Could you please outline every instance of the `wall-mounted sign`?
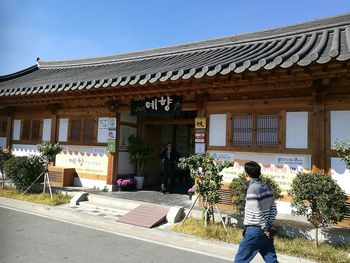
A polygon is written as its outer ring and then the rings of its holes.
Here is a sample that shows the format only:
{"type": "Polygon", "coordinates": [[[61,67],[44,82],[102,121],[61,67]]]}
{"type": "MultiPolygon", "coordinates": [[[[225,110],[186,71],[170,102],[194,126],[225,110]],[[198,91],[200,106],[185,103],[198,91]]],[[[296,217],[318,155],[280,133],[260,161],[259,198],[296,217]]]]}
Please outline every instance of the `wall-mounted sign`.
{"type": "Polygon", "coordinates": [[[64,150],[59,154],[56,155],[56,166],[58,167],[75,168],[78,174],[80,173],[91,174],[103,175],[107,175],[108,162],[108,158],[106,154],[94,154],[90,153],[76,152],[64,150]]]}
{"type": "Polygon", "coordinates": [[[178,115],[181,113],[182,105],[182,97],[174,95],[172,96],[167,96],[155,97],[147,98],[143,100],[137,100],[131,99],[131,115],[138,116],[157,116],[155,115],[161,116],[178,115]]]}
{"type": "Polygon", "coordinates": [[[205,143],[195,143],[195,153],[198,154],[205,154],[205,143]]]}
{"type": "Polygon", "coordinates": [[[108,137],[107,144],[108,152],[113,153],[117,152],[116,151],[116,137],[117,139],[116,130],[117,125],[116,120],[116,118],[109,118],[108,121],[108,137]]]}
{"type": "Polygon", "coordinates": [[[280,156],[275,156],[275,164],[280,165],[288,165],[292,172],[293,171],[295,173],[299,172],[303,172],[303,167],[305,167],[306,166],[305,159],[304,157],[296,156],[286,156],[282,155],[280,156]]]}
{"type": "Polygon", "coordinates": [[[216,152],[212,151],[211,153],[210,151],[210,154],[216,162],[217,161],[224,161],[233,162],[234,160],[234,153],[230,152],[216,152]]]}
{"type": "Polygon", "coordinates": [[[195,128],[198,129],[205,129],[206,127],[206,119],[205,117],[201,117],[199,118],[195,118],[195,128]]]}
{"type": "Polygon", "coordinates": [[[108,152],[113,153],[115,153],[116,149],[116,140],[114,139],[111,140],[110,138],[108,141],[107,148],[108,146],[108,152]]]}

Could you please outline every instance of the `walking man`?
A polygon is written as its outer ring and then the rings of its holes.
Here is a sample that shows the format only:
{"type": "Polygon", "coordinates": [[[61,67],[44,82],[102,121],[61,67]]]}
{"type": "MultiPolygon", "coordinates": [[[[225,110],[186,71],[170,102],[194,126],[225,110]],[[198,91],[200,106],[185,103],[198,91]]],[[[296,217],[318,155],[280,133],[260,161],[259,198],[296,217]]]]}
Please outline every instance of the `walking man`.
{"type": "Polygon", "coordinates": [[[247,191],[245,208],[244,221],[245,228],[243,232],[243,237],[240,243],[238,251],[235,258],[234,263],[250,262],[255,256],[259,252],[262,256],[265,262],[272,263],[278,262],[273,242],[273,237],[276,231],[274,225],[277,211],[273,194],[271,188],[262,183],[260,179],[261,171],[260,165],[256,162],[250,161],[244,165],[246,179],[248,187],[247,191]]]}
{"type": "Polygon", "coordinates": [[[171,192],[173,186],[175,173],[176,164],[180,157],[179,153],[174,149],[173,150],[172,143],[168,142],[166,147],[167,148],[162,151],[161,156],[162,161],[164,166],[164,170],[162,180],[161,186],[161,190],[164,194],[167,191],[171,192]]]}

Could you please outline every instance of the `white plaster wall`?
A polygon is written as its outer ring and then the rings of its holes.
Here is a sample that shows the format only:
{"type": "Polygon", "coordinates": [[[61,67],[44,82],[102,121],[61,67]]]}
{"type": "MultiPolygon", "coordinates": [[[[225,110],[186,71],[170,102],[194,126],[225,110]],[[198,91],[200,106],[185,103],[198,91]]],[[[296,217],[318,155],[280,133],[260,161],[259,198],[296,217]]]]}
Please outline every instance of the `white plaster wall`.
{"type": "MultiPolygon", "coordinates": [[[[343,141],[347,141],[350,137],[350,132],[349,134],[350,128],[350,111],[331,111],[331,142],[332,144],[337,140],[343,141]]],[[[332,145],[332,149],[334,149],[333,145],[332,145]]]]}
{"type": "Polygon", "coordinates": [[[129,163],[129,153],[127,152],[119,152],[118,157],[118,175],[127,174],[133,174],[135,173],[135,169],[134,165],[129,163]]]}
{"type": "Polygon", "coordinates": [[[52,120],[50,119],[44,119],[43,124],[43,135],[42,140],[45,141],[50,141],[51,137],[51,130],[52,120]]]}
{"type": "Polygon", "coordinates": [[[295,148],[306,149],[308,145],[307,146],[308,140],[308,112],[287,112],[286,115],[286,148],[295,148]]]}
{"type": "Polygon", "coordinates": [[[212,146],[226,146],[226,114],[212,114],[210,115],[209,126],[209,145],[212,146]]]}
{"type": "Polygon", "coordinates": [[[24,156],[37,155],[39,154],[37,150],[37,145],[31,145],[17,144],[13,144],[12,149],[12,154],[16,156],[24,156]]]}
{"type": "Polygon", "coordinates": [[[13,138],[11,139],[15,140],[19,140],[20,138],[20,132],[21,124],[21,120],[14,120],[13,123],[13,138]]]}
{"type": "Polygon", "coordinates": [[[285,214],[290,215],[292,214],[292,210],[290,202],[276,201],[277,210],[278,214],[285,214]]]}
{"type": "Polygon", "coordinates": [[[332,177],[339,185],[349,196],[350,193],[350,170],[346,168],[346,166],[344,162],[339,158],[331,158],[331,168],[332,166],[331,173],[332,177]]]}
{"type": "Polygon", "coordinates": [[[59,119],[59,130],[58,134],[59,132],[58,141],[61,142],[67,142],[68,132],[68,118],[61,118],[63,119],[59,119]]]}
{"type": "Polygon", "coordinates": [[[74,186],[83,187],[94,188],[98,190],[102,190],[107,187],[106,181],[87,179],[76,177],[74,177],[74,186]]]}

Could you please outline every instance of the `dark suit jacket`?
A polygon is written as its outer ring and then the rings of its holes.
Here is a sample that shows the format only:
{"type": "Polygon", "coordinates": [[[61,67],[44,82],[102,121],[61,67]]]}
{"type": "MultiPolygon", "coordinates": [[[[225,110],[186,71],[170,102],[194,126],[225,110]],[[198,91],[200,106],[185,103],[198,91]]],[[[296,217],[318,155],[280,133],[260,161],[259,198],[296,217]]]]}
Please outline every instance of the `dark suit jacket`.
{"type": "Polygon", "coordinates": [[[164,167],[167,167],[171,168],[175,167],[176,162],[179,160],[180,156],[180,154],[174,149],[171,150],[170,154],[170,158],[168,158],[167,153],[167,149],[164,149],[161,154],[161,159],[163,160],[164,158],[164,167]]]}

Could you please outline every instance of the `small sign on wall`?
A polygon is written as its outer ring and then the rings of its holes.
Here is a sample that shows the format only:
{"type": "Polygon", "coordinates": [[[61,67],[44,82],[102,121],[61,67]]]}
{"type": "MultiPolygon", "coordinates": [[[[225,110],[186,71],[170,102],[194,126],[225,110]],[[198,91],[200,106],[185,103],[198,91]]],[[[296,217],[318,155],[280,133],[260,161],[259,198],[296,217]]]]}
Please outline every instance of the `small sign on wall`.
{"type": "Polygon", "coordinates": [[[205,129],[206,127],[206,118],[204,117],[197,117],[199,118],[195,118],[195,128],[198,129],[205,129]]]}
{"type": "Polygon", "coordinates": [[[108,143],[108,152],[113,153],[115,153],[116,149],[116,141],[114,140],[110,140],[109,138],[108,143]]]}
{"type": "Polygon", "coordinates": [[[116,118],[109,118],[108,121],[108,134],[107,139],[108,137],[107,144],[108,152],[113,153],[117,152],[116,151],[116,126],[117,128],[116,118]]]}
{"type": "Polygon", "coordinates": [[[198,154],[205,154],[205,143],[195,143],[195,153],[198,154]]]}
{"type": "Polygon", "coordinates": [[[295,156],[275,156],[275,164],[280,165],[288,165],[291,171],[298,172],[303,172],[304,167],[306,167],[305,161],[305,157],[295,156]]]}

